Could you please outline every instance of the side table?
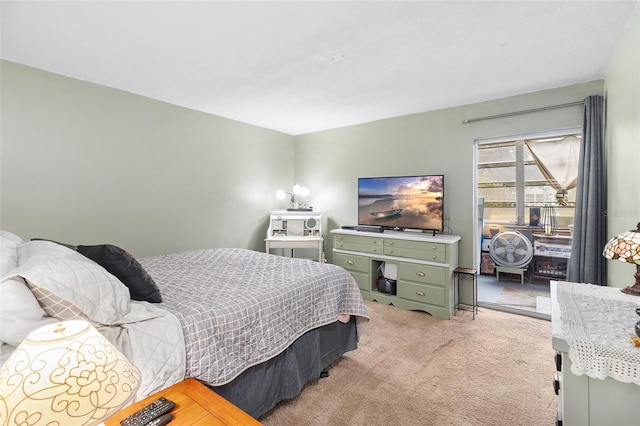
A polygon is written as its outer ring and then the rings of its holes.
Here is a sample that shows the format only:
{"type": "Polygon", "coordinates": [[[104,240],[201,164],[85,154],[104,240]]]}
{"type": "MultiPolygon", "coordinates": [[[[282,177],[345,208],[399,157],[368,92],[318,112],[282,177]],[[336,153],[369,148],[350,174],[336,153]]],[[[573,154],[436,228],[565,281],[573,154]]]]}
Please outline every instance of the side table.
{"type": "Polygon", "coordinates": [[[122,409],[104,422],[104,426],[120,426],[120,421],[160,397],[164,397],[174,402],[177,406],[170,412],[175,416],[169,424],[171,426],[199,426],[210,425],[229,426],[260,425],[262,424],[195,379],[189,378],[133,404],[122,409]]]}
{"type": "Polygon", "coordinates": [[[475,269],[459,267],[453,271],[455,284],[455,288],[454,289],[456,293],[455,298],[455,306],[456,310],[460,310],[459,293],[460,295],[459,286],[460,275],[471,276],[473,283],[473,299],[470,310],[473,312],[472,319],[475,319],[475,315],[477,314],[477,270],[475,269]]]}

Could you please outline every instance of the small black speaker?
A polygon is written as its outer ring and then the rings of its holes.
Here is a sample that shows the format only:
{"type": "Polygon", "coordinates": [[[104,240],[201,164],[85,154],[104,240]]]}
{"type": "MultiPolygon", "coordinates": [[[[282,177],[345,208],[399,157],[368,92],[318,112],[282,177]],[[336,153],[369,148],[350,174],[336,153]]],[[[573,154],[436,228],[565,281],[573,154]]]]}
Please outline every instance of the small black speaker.
{"type": "Polygon", "coordinates": [[[392,295],[396,295],[397,291],[397,285],[396,280],[391,279],[383,277],[380,277],[377,283],[379,292],[392,295]]]}

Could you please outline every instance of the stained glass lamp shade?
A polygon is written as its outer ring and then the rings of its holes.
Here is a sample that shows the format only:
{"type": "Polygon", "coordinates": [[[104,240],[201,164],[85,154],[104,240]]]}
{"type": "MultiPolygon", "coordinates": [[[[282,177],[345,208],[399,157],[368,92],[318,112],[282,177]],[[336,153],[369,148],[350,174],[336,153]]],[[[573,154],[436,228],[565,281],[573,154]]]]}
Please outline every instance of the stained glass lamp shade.
{"type": "Polygon", "coordinates": [[[48,325],[35,330],[23,341],[0,369],[0,423],[8,425],[59,425],[63,426],[84,425],[96,425],[116,412],[132,399],[140,383],[140,373],[114,346],[86,321],[67,321],[48,325]]]}
{"type": "Polygon", "coordinates": [[[624,262],[633,263],[636,265],[635,282],[633,285],[623,288],[622,292],[633,295],[640,296],[640,223],[638,223],[636,230],[632,230],[622,233],[609,241],[606,245],[603,251],[604,257],[608,259],[617,260],[624,262]]]}

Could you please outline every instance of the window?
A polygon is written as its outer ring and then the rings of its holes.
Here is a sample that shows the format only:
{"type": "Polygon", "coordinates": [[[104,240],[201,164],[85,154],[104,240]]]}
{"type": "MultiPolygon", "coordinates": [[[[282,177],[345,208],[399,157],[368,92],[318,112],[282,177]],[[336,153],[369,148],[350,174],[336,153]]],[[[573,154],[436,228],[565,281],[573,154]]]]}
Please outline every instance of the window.
{"type": "Polygon", "coordinates": [[[575,134],[553,137],[495,142],[478,143],[477,158],[478,163],[477,178],[478,186],[477,191],[478,197],[484,198],[484,223],[525,226],[529,224],[532,210],[547,205],[555,206],[559,214],[559,227],[565,227],[573,223],[577,177],[577,166],[581,136],[575,134]]]}

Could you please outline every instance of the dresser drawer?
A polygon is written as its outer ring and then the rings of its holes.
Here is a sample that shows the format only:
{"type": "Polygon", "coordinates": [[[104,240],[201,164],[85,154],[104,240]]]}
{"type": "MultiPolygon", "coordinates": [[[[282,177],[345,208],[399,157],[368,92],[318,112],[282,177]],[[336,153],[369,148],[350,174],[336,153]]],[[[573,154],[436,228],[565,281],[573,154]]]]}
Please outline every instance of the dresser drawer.
{"type": "Polygon", "coordinates": [[[402,298],[424,303],[428,303],[432,305],[442,306],[446,306],[445,301],[445,291],[444,287],[420,284],[411,282],[408,282],[400,280],[397,286],[398,296],[402,298]]]}
{"type": "Polygon", "coordinates": [[[366,244],[356,242],[344,241],[340,241],[336,240],[333,248],[350,251],[355,251],[364,253],[379,254],[383,254],[383,248],[382,243],[373,239],[368,239],[373,241],[366,244]]]}
{"type": "Polygon", "coordinates": [[[356,235],[336,235],[334,240],[336,244],[339,242],[348,243],[352,243],[366,245],[376,245],[382,247],[383,243],[383,239],[378,237],[372,237],[356,235]]]}
{"type": "Polygon", "coordinates": [[[447,268],[428,265],[405,263],[400,263],[398,266],[398,279],[414,281],[421,283],[426,283],[444,286],[446,282],[446,276],[447,268]]]}
{"type": "Polygon", "coordinates": [[[370,262],[368,257],[361,256],[341,253],[334,253],[334,264],[340,266],[349,271],[357,271],[362,272],[368,274],[369,270],[370,262]]]}
{"type": "Polygon", "coordinates": [[[403,240],[386,240],[384,247],[384,254],[388,255],[439,262],[446,262],[446,247],[444,244],[436,243],[413,241],[403,240]]]}

